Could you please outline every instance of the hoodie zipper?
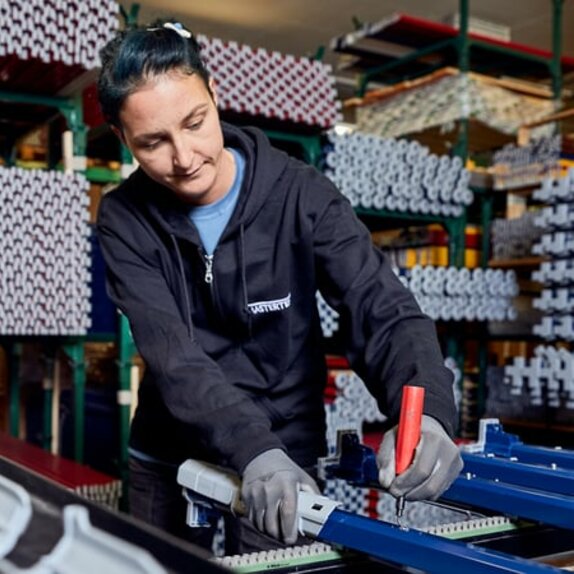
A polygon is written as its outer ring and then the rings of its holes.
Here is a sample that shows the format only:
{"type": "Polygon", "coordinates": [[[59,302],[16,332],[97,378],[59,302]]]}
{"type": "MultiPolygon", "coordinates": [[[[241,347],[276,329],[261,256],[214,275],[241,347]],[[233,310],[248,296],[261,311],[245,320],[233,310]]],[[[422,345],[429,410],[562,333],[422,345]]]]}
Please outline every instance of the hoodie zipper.
{"type": "Polygon", "coordinates": [[[217,304],[215,291],[213,270],[213,266],[214,254],[209,255],[202,249],[200,249],[200,254],[205,266],[204,277],[204,281],[209,287],[210,296],[214,311],[215,315],[218,320],[223,320],[217,304]]]}
{"type": "Polygon", "coordinates": [[[204,251],[203,256],[205,266],[205,270],[204,279],[205,283],[211,285],[213,282],[213,254],[207,255],[204,251]]]}

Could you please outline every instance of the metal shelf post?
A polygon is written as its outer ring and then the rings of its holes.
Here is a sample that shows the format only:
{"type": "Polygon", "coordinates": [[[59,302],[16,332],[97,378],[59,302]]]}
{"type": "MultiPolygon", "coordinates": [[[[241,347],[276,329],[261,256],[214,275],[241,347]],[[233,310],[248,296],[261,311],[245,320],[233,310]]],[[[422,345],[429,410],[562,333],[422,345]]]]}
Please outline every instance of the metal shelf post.
{"type": "Polygon", "coordinates": [[[127,510],[127,492],[129,477],[128,466],[129,455],[128,451],[130,423],[131,405],[134,399],[131,392],[131,373],[133,365],[133,356],[137,353],[127,316],[120,314],[119,318],[118,337],[117,341],[118,349],[118,373],[119,377],[118,401],[120,434],[119,441],[119,473],[122,484],[122,493],[121,506],[127,510]],[[130,400],[124,400],[123,397],[128,397],[130,400]]]}
{"type": "Polygon", "coordinates": [[[20,416],[20,399],[19,372],[20,360],[22,353],[22,344],[15,341],[9,341],[7,345],[7,351],[9,378],[9,429],[11,436],[19,438],[20,416]]]}
{"type": "Polygon", "coordinates": [[[69,358],[71,363],[73,379],[73,402],[74,424],[74,459],[78,462],[82,463],[84,458],[85,418],[85,397],[86,375],[84,344],[84,340],[80,339],[63,345],[63,349],[69,358]]]}

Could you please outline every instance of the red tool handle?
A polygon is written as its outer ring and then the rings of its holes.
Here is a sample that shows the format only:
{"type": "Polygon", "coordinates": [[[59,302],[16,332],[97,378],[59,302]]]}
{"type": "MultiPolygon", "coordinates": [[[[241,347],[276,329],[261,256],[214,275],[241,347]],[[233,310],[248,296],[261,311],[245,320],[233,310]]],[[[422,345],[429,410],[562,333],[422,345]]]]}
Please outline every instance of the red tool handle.
{"type": "Polygon", "coordinates": [[[425,388],[421,387],[407,385],[403,387],[401,407],[397,440],[396,445],[396,456],[395,463],[397,476],[405,471],[411,463],[414,457],[415,450],[420,439],[421,429],[421,423],[423,408],[425,388]]]}

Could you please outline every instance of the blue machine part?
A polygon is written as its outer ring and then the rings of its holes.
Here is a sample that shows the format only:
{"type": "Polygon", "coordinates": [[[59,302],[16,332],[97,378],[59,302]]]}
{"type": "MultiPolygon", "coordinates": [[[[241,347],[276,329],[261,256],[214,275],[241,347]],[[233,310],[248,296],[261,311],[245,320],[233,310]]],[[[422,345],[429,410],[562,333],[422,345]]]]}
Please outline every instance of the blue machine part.
{"type": "Polygon", "coordinates": [[[318,471],[325,474],[324,479],[333,476],[346,480],[347,482],[361,486],[374,485],[378,485],[378,470],[376,462],[376,456],[373,449],[360,443],[359,438],[356,431],[341,431],[338,436],[338,442],[337,446],[338,452],[336,456],[324,459],[322,463],[323,468],[318,471]]]}
{"type": "Polygon", "coordinates": [[[462,477],[457,478],[448,490],[442,495],[441,499],[466,504],[470,504],[509,515],[569,529],[574,529],[574,497],[550,493],[538,490],[529,489],[491,480],[486,480],[475,476],[466,478],[462,477]]]}
{"type": "Polygon", "coordinates": [[[513,574],[546,574],[564,572],[562,570],[535,562],[468,544],[464,544],[415,530],[405,529],[383,522],[360,516],[340,510],[332,510],[316,537],[331,544],[339,544],[384,560],[418,569],[428,574],[493,574],[498,573],[513,574]]]}
{"type": "MultiPolygon", "coordinates": [[[[364,517],[338,509],[341,503],[314,493],[299,491],[297,506],[298,529],[300,533],[331,544],[340,545],[385,561],[429,574],[527,574],[557,574],[563,571],[553,567],[488,549],[447,539],[412,529],[403,528],[386,522],[364,517]]],[[[202,511],[198,513],[197,504],[203,506],[210,501],[217,507],[243,514],[245,510],[240,497],[240,486],[239,477],[207,463],[189,459],[179,467],[177,481],[183,487],[184,495],[190,505],[187,515],[188,524],[201,525],[205,517],[202,511]]]]}
{"type": "MultiPolygon", "coordinates": [[[[571,469],[574,452],[525,446],[516,436],[504,432],[496,419],[481,421],[481,441],[463,453],[465,466],[460,476],[443,495],[443,499],[458,503],[477,506],[516,517],[574,530],[574,474],[571,469]],[[560,456],[563,466],[559,466],[554,457],[550,465],[544,465],[548,451],[560,456]],[[522,453],[528,453],[528,457],[522,456],[519,463],[513,455],[517,449],[522,453]],[[524,457],[533,462],[526,464],[524,457]]],[[[343,433],[339,439],[339,454],[324,462],[324,475],[343,478],[352,483],[363,486],[379,487],[375,453],[360,443],[355,433],[343,433]]]]}
{"type": "Polygon", "coordinates": [[[534,489],[554,494],[574,495],[574,475],[572,471],[559,468],[548,467],[537,465],[529,465],[496,457],[470,454],[462,452],[462,456],[464,463],[464,472],[485,479],[510,483],[516,486],[534,489]]]}
{"type": "Polygon", "coordinates": [[[497,419],[486,419],[481,422],[480,437],[479,441],[484,453],[515,459],[520,462],[528,464],[536,464],[550,466],[555,466],[567,469],[574,470],[574,451],[563,449],[559,447],[554,448],[525,445],[517,435],[506,433],[497,419]]]}

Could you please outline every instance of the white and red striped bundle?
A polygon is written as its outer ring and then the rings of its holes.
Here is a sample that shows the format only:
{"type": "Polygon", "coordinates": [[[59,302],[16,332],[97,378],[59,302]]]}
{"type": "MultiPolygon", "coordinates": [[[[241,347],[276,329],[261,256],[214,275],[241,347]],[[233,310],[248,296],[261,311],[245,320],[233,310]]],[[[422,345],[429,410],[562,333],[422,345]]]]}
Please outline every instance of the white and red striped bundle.
{"type": "Polygon", "coordinates": [[[340,106],[335,87],[335,80],[330,66],[319,61],[303,57],[299,58],[274,51],[270,52],[262,48],[254,49],[247,45],[241,45],[236,42],[227,42],[198,35],[198,40],[202,48],[202,56],[210,73],[216,82],[220,110],[325,128],[330,128],[341,119],[340,106]]]}
{"type": "Polygon", "coordinates": [[[88,183],[84,176],[77,174],[68,175],[58,172],[16,168],[0,168],[0,335],[84,335],[90,325],[90,243],[88,183]]]}
{"type": "Polygon", "coordinates": [[[71,66],[80,65],[86,69],[92,69],[100,66],[99,51],[114,35],[119,26],[118,16],[119,6],[115,0],[8,0],[0,2],[0,56],[15,56],[22,60],[37,59],[45,63],[60,63],[71,66]]]}

